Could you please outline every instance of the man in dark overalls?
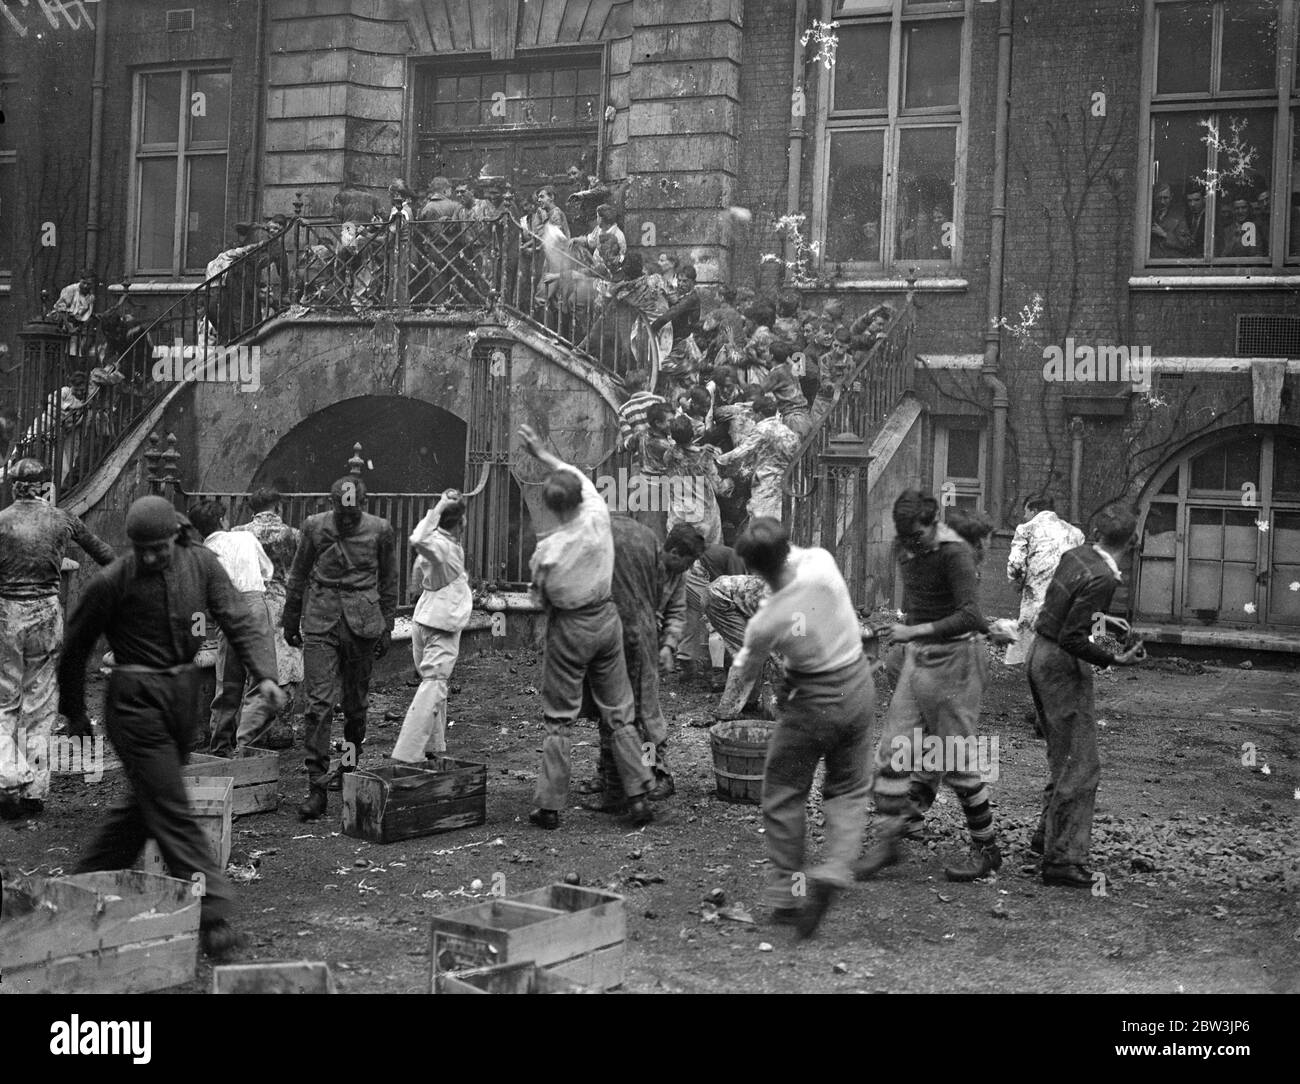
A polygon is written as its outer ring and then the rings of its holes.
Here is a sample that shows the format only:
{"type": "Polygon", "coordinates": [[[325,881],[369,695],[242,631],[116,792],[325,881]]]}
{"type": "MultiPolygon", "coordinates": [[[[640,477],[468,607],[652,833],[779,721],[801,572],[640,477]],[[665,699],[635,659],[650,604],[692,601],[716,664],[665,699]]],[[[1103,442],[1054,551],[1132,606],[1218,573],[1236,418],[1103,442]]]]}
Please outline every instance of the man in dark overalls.
{"type": "Polygon", "coordinates": [[[202,886],[200,930],[204,952],[223,957],[245,942],[229,925],[232,891],[190,809],[180,770],[192,748],[198,699],[198,671],[192,662],[203,641],[203,613],[211,613],[257,686],[257,693],[278,709],[284,697],[276,681],[276,665],[269,639],[263,636],[215,554],[203,547],[186,521],[162,497],[150,496],[135,501],[127,512],[126,529],[134,553],[117,559],[88,583],[71,618],[59,672],[60,712],[75,724],[86,727],[85,674],[87,661],[100,635],[106,636],[115,658],[106,698],[105,727],[132,789],[125,802],[109,810],[96,837],[78,865],[77,873],[130,868],[148,839],[153,837],[173,877],[195,880],[202,886]]]}
{"type": "Polygon", "coordinates": [[[397,573],[394,530],[388,520],[364,512],[365,486],[357,476],[338,479],[331,488],[332,511],[307,518],[289,577],[283,622],[286,644],[304,647],[305,741],[309,794],[297,811],[304,820],[318,819],[327,809],[327,789],[341,789],[341,773],[353,771],[359,761],[365,737],[370,675],[374,661],[388,652],[394,621],[397,592],[397,573]],[[340,702],[340,682],[346,750],[338,771],[330,772],[330,733],[335,704],[340,702]]]}

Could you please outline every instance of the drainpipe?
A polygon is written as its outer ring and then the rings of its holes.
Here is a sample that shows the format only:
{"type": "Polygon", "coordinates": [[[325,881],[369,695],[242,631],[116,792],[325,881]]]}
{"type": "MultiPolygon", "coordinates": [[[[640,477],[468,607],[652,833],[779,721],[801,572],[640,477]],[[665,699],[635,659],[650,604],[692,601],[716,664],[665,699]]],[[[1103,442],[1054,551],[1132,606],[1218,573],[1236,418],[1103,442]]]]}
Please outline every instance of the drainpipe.
{"type": "MultiPolygon", "coordinates": [[[[789,133],[786,215],[798,215],[800,206],[801,170],[804,139],[804,117],[795,117],[791,108],[791,123],[789,133]]],[[[803,85],[804,63],[804,47],[801,40],[807,23],[808,5],[807,0],[797,0],[795,8],[792,60],[792,78],[790,102],[793,103],[795,95],[803,85]]],[[[794,242],[792,238],[786,237],[784,259],[788,262],[795,259],[794,242]]]]}
{"type": "Polygon", "coordinates": [[[101,221],[101,190],[103,155],[103,130],[105,83],[107,4],[98,4],[96,12],[98,19],[95,28],[94,52],[92,76],[92,101],[90,137],[87,222],[86,226],[87,244],[85,264],[92,274],[97,274],[99,236],[103,228],[101,221]]]}
{"type": "Polygon", "coordinates": [[[255,55],[255,91],[254,122],[251,141],[252,157],[252,205],[250,218],[260,222],[266,210],[262,205],[262,166],[263,136],[265,124],[266,74],[267,70],[266,41],[267,8],[266,0],[258,0],[256,16],[255,55]]]}
{"type": "Polygon", "coordinates": [[[1076,524],[1081,523],[1081,503],[1084,427],[1082,418],[1077,416],[1070,419],[1069,428],[1071,439],[1071,478],[1070,501],[1070,522],[1076,524]]]}
{"type": "Polygon", "coordinates": [[[995,149],[987,317],[985,325],[985,348],[980,382],[991,392],[993,416],[989,510],[997,527],[1002,527],[1005,478],[1007,417],[1009,401],[1006,385],[998,378],[1001,338],[1000,323],[1003,313],[1003,284],[1007,190],[1007,164],[1010,108],[1013,0],[1000,0],[998,38],[997,111],[995,125],[995,149]]]}

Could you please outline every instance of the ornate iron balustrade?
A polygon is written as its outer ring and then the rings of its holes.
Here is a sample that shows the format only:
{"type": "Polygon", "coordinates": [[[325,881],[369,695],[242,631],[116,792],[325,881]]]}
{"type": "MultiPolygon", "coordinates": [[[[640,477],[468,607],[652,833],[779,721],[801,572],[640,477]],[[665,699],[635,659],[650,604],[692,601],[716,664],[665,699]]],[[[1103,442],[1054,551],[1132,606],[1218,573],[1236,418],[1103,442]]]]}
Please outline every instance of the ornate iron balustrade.
{"type": "Polygon", "coordinates": [[[823,396],[814,407],[814,426],[802,441],[782,480],[786,499],[785,522],[791,526],[791,539],[798,545],[819,545],[834,552],[847,532],[865,529],[865,524],[857,524],[857,512],[837,517],[837,538],[821,538],[824,520],[818,499],[822,479],[819,464],[834,435],[850,431],[870,445],[905,392],[912,390],[914,381],[913,337],[916,313],[910,298],[862,359],[833,383],[833,394],[828,409],[823,396]]]}

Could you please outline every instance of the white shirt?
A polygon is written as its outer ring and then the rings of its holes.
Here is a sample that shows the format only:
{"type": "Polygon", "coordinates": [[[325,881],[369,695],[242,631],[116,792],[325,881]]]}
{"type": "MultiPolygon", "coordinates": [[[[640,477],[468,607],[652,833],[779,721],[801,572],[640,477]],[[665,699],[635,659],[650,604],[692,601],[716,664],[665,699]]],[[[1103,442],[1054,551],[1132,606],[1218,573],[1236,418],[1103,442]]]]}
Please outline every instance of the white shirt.
{"type": "Polygon", "coordinates": [[[608,506],[590,480],[575,468],[566,464],[559,468],[573,473],[581,481],[582,499],[575,516],[538,540],[530,565],[533,583],[550,605],[560,609],[576,609],[610,598],[614,556],[614,551],[608,506]]]}
{"type": "Polygon", "coordinates": [[[275,568],[257,538],[248,532],[217,531],[209,535],[203,544],[217,555],[237,591],[244,592],[265,592],[265,582],[273,578],[275,568]]]}
{"type": "Polygon", "coordinates": [[[458,631],[467,627],[472,611],[472,596],[465,567],[463,547],[451,534],[438,526],[431,509],[420,522],[410,537],[410,544],[418,553],[417,565],[423,590],[414,610],[413,619],[426,627],[448,631],[458,631]]]}
{"type": "Polygon", "coordinates": [[[861,634],[857,617],[845,582],[831,554],[822,548],[791,547],[787,565],[795,574],[791,582],[765,599],[747,625],[743,649],[736,656],[734,667],[742,669],[776,651],[782,655],[787,669],[802,673],[823,673],[847,666],[862,656],[861,634]]]}

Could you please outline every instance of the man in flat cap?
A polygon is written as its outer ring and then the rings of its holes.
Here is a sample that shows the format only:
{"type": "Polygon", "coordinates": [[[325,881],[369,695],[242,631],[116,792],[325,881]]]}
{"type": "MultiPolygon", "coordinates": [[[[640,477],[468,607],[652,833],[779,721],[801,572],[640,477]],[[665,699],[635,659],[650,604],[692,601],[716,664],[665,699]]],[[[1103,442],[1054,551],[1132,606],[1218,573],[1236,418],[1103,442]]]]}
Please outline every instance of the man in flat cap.
{"type": "Polygon", "coordinates": [[[388,520],[364,512],[365,485],[357,476],[339,478],[331,488],[332,511],[309,516],[302,525],[301,537],[289,576],[283,622],[286,643],[304,648],[305,742],[309,794],[297,811],[303,820],[317,820],[327,809],[327,789],[341,789],[341,773],[353,771],[359,761],[366,732],[369,682],[374,660],[387,653],[394,623],[397,593],[397,573],[394,530],[388,520]],[[337,771],[330,772],[330,734],[334,708],[342,699],[346,752],[337,771]]]}
{"type": "Polygon", "coordinates": [[[273,653],[216,555],[200,544],[196,534],[165,498],[150,496],[134,501],[127,513],[126,530],[134,552],[115,560],[89,582],[71,619],[59,673],[60,711],[75,724],[86,725],[85,674],[87,661],[100,635],[106,636],[115,658],[106,696],[105,724],[110,742],[122,762],[131,790],[125,801],[107,812],[98,834],[81,859],[77,873],[130,868],[148,839],[153,837],[172,876],[196,881],[202,894],[200,926],[202,950],[214,957],[226,957],[246,941],[229,925],[232,891],[190,809],[180,769],[189,756],[195,732],[199,676],[193,661],[205,638],[204,613],[211,613],[246,669],[258,682],[257,693],[277,708],[283,702],[273,653]]]}

